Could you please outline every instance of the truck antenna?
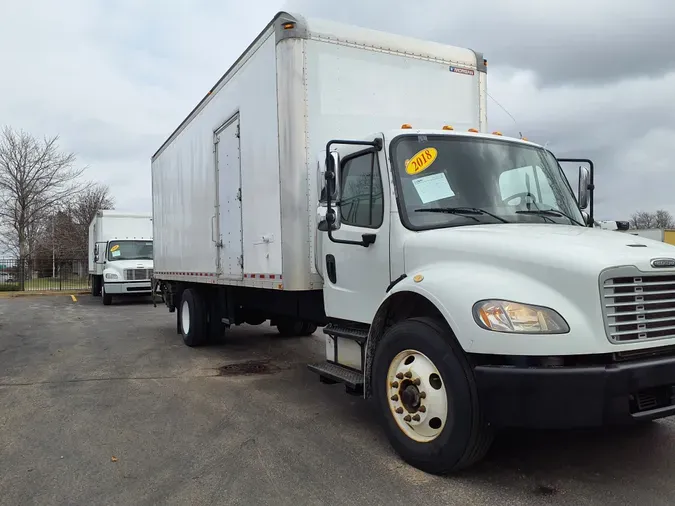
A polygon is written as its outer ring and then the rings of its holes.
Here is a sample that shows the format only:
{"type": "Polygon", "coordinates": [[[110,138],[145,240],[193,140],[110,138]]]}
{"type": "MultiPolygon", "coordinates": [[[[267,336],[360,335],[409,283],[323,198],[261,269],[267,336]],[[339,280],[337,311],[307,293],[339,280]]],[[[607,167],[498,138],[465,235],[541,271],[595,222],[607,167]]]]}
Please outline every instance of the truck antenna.
{"type": "Polygon", "coordinates": [[[487,93],[488,97],[492,99],[513,121],[516,126],[517,129],[518,127],[519,132],[518,132],[521,139],[523,137],[522,133],[519,128],[519,126],[514,116],[503,106],[489,93],[487,93]]]}

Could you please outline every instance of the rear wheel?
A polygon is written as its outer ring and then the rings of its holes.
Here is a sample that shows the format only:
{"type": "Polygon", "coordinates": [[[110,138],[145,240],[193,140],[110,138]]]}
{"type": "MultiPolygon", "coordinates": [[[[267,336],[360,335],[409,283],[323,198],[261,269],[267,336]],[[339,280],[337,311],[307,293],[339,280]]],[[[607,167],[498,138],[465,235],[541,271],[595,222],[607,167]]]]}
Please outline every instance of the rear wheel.
{"type": "Polygon", "coordinates": [[[313,334],[318,329],[317,325],[309,322],[304,322],[302,331],[300,335],[303,336],[309,336],[313,334]]]}
{"type": "Polygon", "coordinates": [[[410,319],[396,324],[387,330],[376,351],[373,370],[373,391],[383,427],[392,446],[406,462],[424,471],[436,474],[444,474],[464,468],[483,458],[492,441],[492,432],[485,421],[480,407],[473,373],[460,347],[443,322],[432,318],[423,317],[410,319]]]}
{"type": "Polygon", "coordinates": [[[286,320],[281,320],[276,323],[277,330],[283,337],[290,337],[307,336],[311,335],[316,331],[317,327],[315,324],[299,320],[290,319],[286,320]]]}
{"type": "Polygon", "coordinates": [[[195,289],[186,289],[182,294],[179,311],[179,326],[184,343],[188,346],[192,347],[201,346],[207,342],[209,335],[209,329],[207,319],[207,313],[203,298],[195,289]]]}
{"type": "Polygon", "coordinates": [[[101,295],[101,279],[98,275],[94,275],[92,276],[91,277],[91,294],[96,297],[101,295]]]}

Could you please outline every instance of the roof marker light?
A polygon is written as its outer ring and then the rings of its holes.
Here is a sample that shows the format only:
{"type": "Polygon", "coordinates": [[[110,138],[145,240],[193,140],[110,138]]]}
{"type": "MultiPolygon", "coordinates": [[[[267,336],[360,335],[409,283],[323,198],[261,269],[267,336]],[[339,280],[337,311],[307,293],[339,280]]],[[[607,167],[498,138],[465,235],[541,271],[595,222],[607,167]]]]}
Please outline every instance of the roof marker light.
{"type": "Polygon", "coordinates": [[[469,128],[468,130],[469,132],[478,133],[478,130],[474,128],[469,128]]]}
{"type": "Polygon", "coordinates": [[[499,131],[495,131],[491,133],[494,135],[501,136],[504,135],[499,131]]]}
{"type": "Polygon", "coordinates": [[[443,130],[447,130],[451,131],[455,129],[452,126],[448,125],[444,125],[442,128],[443,130]]]}
{"type": "Polygon", "coordinates": [[[282,25],[282,26],[284,30],[290,30],[296,27],[294,22],[287,22],[282,25]]]}
{"type": "Polygon", "coordinates": [[[401,125],[401,129],[411,129],[412,127],[411,125],[406,123],[406,124],[401,125]]]}

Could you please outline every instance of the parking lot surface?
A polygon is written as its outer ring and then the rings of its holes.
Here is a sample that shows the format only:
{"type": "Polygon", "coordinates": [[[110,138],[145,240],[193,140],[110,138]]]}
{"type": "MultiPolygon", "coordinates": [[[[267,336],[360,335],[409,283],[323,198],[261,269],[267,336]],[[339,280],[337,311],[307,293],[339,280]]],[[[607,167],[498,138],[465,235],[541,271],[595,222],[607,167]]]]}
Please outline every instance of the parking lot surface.
{"type": "Polygon", "coordinates": [[[269,326],[235,328],[217,345],[196,349],[185,348],[175,330],[175,315],[144,300],[120,301],[106,307],[90,296],[0,299],[0,505],[113,504],[372,505],[563,504],[671,504],[675,493],[675,424],[669,419],[633,429],[565,432],[510,432],[501,434],[483,463],[454,477],[433,477],[408,466],[393,453],[376,424],[371,403],[346,395],[342,387],[321,385],[305,364],[322,359],[323,345],[320,333],[310,338],[282,338],[269,326]]]}

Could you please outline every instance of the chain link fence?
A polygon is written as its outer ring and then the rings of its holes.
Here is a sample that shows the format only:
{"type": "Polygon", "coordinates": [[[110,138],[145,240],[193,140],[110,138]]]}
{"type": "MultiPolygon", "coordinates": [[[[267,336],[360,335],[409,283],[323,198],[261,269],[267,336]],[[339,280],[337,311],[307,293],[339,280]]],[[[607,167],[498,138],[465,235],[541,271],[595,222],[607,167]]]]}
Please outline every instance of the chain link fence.
{"type": "Polygon", "coordinates": [[[0,258],[0,291],[50,291],[87,290],[90,286],[88,271],[88,259],[28,259],[22,260],[14,258],[0,258]]]}

